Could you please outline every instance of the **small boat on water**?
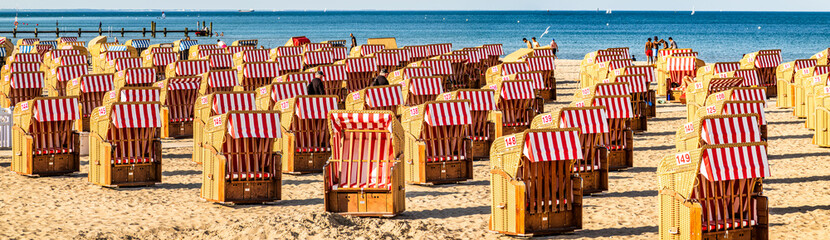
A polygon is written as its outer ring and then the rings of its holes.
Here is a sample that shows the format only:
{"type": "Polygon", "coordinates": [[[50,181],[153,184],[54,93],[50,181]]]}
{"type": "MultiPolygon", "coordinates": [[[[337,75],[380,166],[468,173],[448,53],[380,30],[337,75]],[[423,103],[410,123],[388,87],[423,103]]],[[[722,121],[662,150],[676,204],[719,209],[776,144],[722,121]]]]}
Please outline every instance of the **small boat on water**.
{"type": "Polygon", "coordinates": [[[242,10],[238,10],[238,12],[244,12],[242,13],[249,12],[253,12],[256,10],[252,9],[244,10],[240,9],[242,10]]]}

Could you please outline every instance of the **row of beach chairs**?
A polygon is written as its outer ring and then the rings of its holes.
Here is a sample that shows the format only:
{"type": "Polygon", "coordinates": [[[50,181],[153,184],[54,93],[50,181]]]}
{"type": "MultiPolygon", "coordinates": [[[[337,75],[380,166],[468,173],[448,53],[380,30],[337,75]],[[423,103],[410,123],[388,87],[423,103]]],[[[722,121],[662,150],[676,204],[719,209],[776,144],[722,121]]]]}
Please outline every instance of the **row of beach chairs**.
{"type": "Polygon", "coordinates": [[[822,147],[830,147],[830,111],[830,105],[828,100],[830,95],[830,63],[828,60],[828,50],[823,50],[806,59],[798,59],[794,61],[780,64],[777,68],[776,72],[776,76],[778,84],[778,98],[775,105],[780,108],[789,109],[793,109],[793,116],[799,119],[805,119],[805,128],[814,131],[813,144],[822,147]]]}

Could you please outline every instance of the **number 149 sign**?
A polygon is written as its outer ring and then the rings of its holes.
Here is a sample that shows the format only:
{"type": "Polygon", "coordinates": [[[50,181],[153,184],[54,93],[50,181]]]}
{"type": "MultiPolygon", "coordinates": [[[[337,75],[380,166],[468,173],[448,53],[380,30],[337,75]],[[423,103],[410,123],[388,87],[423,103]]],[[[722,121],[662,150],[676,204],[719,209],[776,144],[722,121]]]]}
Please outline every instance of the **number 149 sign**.
{"type": "Polygon", "coordinates": [[[676,161],[678,166],[688,164],[692,162],[691,157],[689,152],[686,152],[682,153],[676,154],[676,161]]]}

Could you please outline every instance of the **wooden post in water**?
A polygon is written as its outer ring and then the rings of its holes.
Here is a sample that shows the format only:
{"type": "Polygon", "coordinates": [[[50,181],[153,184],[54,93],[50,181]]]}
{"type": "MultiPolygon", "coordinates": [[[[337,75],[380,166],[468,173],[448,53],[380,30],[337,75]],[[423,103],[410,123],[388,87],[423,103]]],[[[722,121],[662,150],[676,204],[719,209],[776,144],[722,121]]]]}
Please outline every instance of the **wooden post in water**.
{"type": "Polygon", "coordinates": [[[102,34],[102,28],[100,27],[99,26],[98,31],[99,36],[103,35],[102,34]]]}
{"type": "Polygon", "coordinates": [[[124,29],[122,26],[121,31],[121,35],[123,39],[124,36],[124,29]]]}
{"type": "Polygon", "coordinates": [[[188,35],[188,28],[185,28],[184,33],[185,37],[189,36],[188,35]]]}
{"type": "Polygon", "coordinates": [[[146,28],[142,28],[142,37],[146,37],[146,28]]]}
{"type": "Polygon", "coordinates": [[[164,34],[164,37],[167,37],[167,30],[166,26],[163,30],[164,34]]]}
{"type": "Polygon", "coordinates": [[[17,30],[16,26],[13,30],[13,38],[16,38],[17,30]]]}
{"type": "Polygon", "coordinates": [[[213,33],[213,22],[210,22],[210,25],[209,32],[211,35],[211,36],[215,35],[213,33]]]}
{"type": "Polygon", "coordinates": [[[151,21],[151,34],[153,38],[156,38],[156,23],[153,21],[151,21]]]}
{"type": "Polygon", "coordinates": [[[82,31],[80,27],[78,30],[78,37],[82,37],[81,36],[82,31]]]}
{"type": "Polygon", "coordinates": [[[60,34],[60,31],[58,27],[56,27],[56,32],[55,30],[56,38],[59,38],[60,34]]]}
{"type": "Polygon", "coordinates": [[[38,35],[38,28],[35,28],[34,33],[34,35],[37,39],[38,35]]]}

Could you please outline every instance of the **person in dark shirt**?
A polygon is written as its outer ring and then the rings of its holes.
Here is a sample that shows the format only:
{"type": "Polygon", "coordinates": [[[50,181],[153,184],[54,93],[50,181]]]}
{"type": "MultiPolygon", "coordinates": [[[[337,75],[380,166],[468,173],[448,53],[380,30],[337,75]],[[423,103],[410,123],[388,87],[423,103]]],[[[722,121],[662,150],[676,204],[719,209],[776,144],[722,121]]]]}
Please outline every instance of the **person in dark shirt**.
{"type": "Polygon", "coordinates": [[[322,71],[318,71],[315,75],[315,77],[311,80],[307,86],[307,94],[310,95],[325,95],[325,90],[321,79],[325,76],[323,72],[322,71]]]}
{"type": "Polygon", "coordinates": [[[379,73],[377,77],[376,76],[370,86],[385,86],[389,84],[387,79],[386,77],[388,74],[388,70],[386,69],[382,69],[379,73]]]}
{"type": "Polygon", "coordinates": [[[351,49],[357,46],[357,44],[356,39],[352,33],[350,33],[351,42],[351,46],[350,49],[351,49]]]}

